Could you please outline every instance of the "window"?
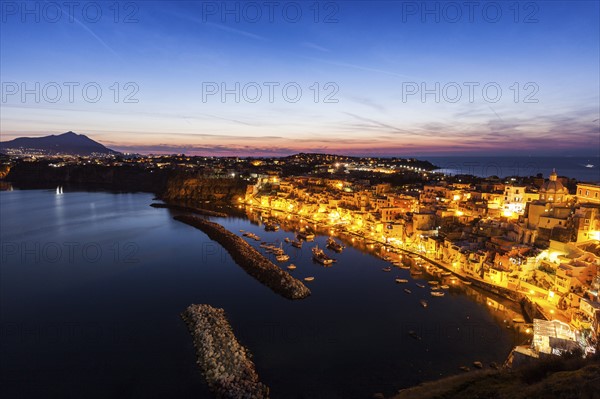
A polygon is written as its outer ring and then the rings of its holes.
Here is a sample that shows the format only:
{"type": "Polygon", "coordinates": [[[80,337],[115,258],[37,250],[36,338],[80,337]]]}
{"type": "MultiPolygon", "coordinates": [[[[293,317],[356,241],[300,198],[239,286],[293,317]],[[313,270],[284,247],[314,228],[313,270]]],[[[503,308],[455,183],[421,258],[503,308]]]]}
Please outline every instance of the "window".
{"type": "Polygon", "coordinates": [[[582,195],[582,189],[579,189],[579,195],[582,195]]]}
{"type": "Polygon", "coordinates": [[[586,197],[589,196],[589,190],[586,190],[585,195],[586,197]]]}

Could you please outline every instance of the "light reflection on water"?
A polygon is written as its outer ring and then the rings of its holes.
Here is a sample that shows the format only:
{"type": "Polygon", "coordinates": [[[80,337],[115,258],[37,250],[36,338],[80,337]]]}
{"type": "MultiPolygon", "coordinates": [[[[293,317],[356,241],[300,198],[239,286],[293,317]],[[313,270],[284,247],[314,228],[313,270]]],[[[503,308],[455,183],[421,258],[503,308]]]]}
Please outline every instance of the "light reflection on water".
{"type": "MultiPolygon", "coordinates": [[[[249,276],[233,262],[227,253],[198,230],[173,220],[169,210],[150,208],[151,194],[114,194],[98,192],[66,192],[58,197],[54,190],[13,191],[0,193],[2,258],[0,288],[2,332],[1,392],[22,397],[67,396],[75,391],[86,397],[129,396],[148,397],[183,396],[210,397],[197,368],[189,334],[178,315],[190,303],[205,303],[224,308],[240,341],[251,349],[260,376],[271,388],[273,398],[340,398],[369,397],[374,392],[392,393],[405,386],[459,372],[458,367],[479,360],[485,364],[503,361],[511,347],[522,338],[505,325],[517,315],[517,308],[468,287],[451,288],[444,298],[434,298],[414,283],[428,279],[423,275],[413,280],[408,270],[394,268],[390,274],[380,271],[388,263],[343,239],[347,248],[340,254],[329,253],[339,261],[327,269],[311,261],[309,242],[296,252],[289,244],[283,244],[291,262],[299,267],[292,273],[299,278],[313,275],[312,296],[302,301],[287,301],[249,276]],[[407,335],[409,330],[418,331],[422,338],[419,342],[407,335]],[[406,285],[394,283],[397,276],[410,280],[406,285]],[[420,307],[420,298],[429,301],[428,309],[420,307]],[[412,295],[402,291],[410,286],[412,295]]],[[[294,221],[277,232],[265,232],[262,227],[244,218],[218,218],[218,222],[239,235],[241,229],[256,233],[265,241],[282,241],[286,237],[293,238],[294,221]]],[[[318,236],[314,242],[324,248],[327,236],[318,236]]],[[[259,242],[249,241],[258,248],[259,242]]]]}

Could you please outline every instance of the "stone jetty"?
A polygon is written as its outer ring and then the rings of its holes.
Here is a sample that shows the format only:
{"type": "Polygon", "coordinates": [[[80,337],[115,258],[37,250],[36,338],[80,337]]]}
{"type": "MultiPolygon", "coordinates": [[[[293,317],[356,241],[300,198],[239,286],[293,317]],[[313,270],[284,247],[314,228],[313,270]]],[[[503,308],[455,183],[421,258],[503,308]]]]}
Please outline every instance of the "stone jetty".
{"type": "Polygon", "coordinates": [[[206,305],[191,304],[180,316],[185,321],[192,336],[198,359],[197,362],[200,367],[210,389],[217,398],[230,399],[269,399],[269,388],[260,382],[254,364],[250,359],[251,355],[237,340],[230,325],[225,316],[224,310],[206,305]]]}
{"type": "Polygon", "coordinates": [[[212,239],[220,243],[230,254],[235,261],[239,265],[249,274],[270,288],[275,292],[289,299],[302,299],[308,297],[311,293],[309,289],[299,280],[298,280],[266,258],[240,237],[229,231],[219,224],[197,217],[189,215],[181,215],[173,217],[174,219],[195,227],[201,230],[205,233],[212,239]]]}
{"type": "Polygon", "coordinates": [[[206,216],[221,217],[226,217],[230,216],[226,213],[220,212],[199,208],[193,207],[174,204],[157,203],[153,203],[149,206],[156,208],[165,208],[178,211],[182,211],[197,214],[206,216]]]}

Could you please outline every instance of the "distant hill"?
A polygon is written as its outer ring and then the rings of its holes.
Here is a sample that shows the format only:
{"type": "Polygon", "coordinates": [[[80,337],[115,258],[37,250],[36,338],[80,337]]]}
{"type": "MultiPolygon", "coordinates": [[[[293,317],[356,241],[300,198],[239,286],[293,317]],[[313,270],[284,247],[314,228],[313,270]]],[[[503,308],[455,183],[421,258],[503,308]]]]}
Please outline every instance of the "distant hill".
{"type": "Polygon", "coordinates": [[[0,142],[0,152],[4,152],[9,149],[31,149],[43,151],[49,154],[91,155],[92,153],[113,154],[118,154],[118,152],[110,149],[84,135],[69,131],[67,133],[34,138],[24,137],[4,142],[0,142]]]}

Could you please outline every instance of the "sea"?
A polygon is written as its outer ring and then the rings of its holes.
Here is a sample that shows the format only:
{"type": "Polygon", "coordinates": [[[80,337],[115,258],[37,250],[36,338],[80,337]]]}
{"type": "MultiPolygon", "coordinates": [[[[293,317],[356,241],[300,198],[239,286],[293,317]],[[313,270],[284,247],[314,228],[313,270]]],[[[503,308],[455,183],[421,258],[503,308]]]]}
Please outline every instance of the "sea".
{"type": "Polygon", "coordinates": [[[440,168],[438,172],[454,175],[459,174],[468,174],[483,177],[496,176],[502,178],[510,176],[517,176],[526,177],[542,174],[546,179],[554,169],[559,176],[563,176],[583,182],[600,182],[600,156],[594,157],[477,157],[473,156],[457,157],[424,157],[418,158],[427,160],[440,168]]]}
{"type": "MultiPolygon", "coordinates": [[[[244,272],[223,248],[199,230],[174,220],[175,212],[148,206],[154,201],[151,194],[71,190],[60,188],[49,190],[17,190],[0,192],[0,398],[107,398],[111,397],[162,398],[212,398],[198,367],[192,339],[179,314],[190,304],[207,304],[224,309],[238,340],[249,349],[261,380],[271,388],[271,398],[370,398],[376,391],[388,395],[422,382],[460,373],[459,366],[471,366],[474,361],[503,363],[512,347],[528,339],[524,324],[512,322],[521,316],[519,306],[455,281],[444,297],[432,297],[427,286],[428,275],[412,276],[407,269],[394,268],[390,273],[382,270],[391,264],[382,259],[385,249],[366,243],[353,243],[348,237],[336,237],[347,246],[340,255],[325,250],[339,261],[327,268],[311,260],[311,248],[315,245],[324,246],[330,232],[324,232],[297,250],[283,239],[292,238],[303,220],[283,224],[277,232],[264,232],[261,213],[212,219],[240,236],[244,229],[284,248],[290,259],[298,268],[292,272],[297,278],[316,277],[309,285],[313,295],[303,300],[288,301],[244,272]],[[394,282],[398,277],[410,280],[404,284],[394,282]],[[427,309],[420,305],[422,298],[428,302],[427,309]]],[[[249,242],[259,250],[259,241],[249,242]]]]}

